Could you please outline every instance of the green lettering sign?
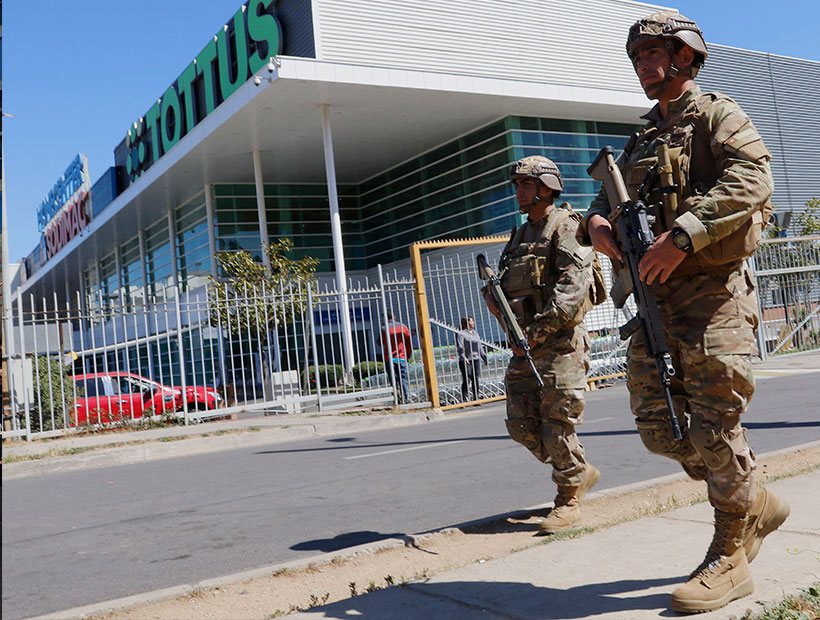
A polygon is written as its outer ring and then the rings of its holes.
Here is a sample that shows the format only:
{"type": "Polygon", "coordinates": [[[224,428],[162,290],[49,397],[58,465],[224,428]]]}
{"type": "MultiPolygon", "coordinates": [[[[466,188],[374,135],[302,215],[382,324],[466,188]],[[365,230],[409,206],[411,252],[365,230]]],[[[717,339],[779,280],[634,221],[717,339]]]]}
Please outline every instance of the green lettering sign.
{"type": "MultiPolygon", "coordinates": [[[[185,118],[186,122],[185,129],[185,133],[191,131],[196,123],[195,112],[195,105],[192,86],[197,74],[196,65],[196,61],[192,61],[180,75],[177,81],[178,93],[182,97],[185,110],[185,118]]],[[[178,122],[180,124],[181,118],[178,122]]]]}
{"type": "MultiPolygon", "coordinates": [[[[158,122],[160,115],[160,100],[157,100],[148,111],[146,115],[147,132],[150,133],[151,137],[153,157],[153,161],[156,162],[160,157],[160,142],[158,130],[158,122]]],[[[140,146],[143,147],[143,142],[140,142],[140,146]]]]}
{"type": "Polygon", "coordinates": [[[251,39],[257,43],[257,50],[249,59],[250,74],[254,74],[268,62],[270,57],[278,55],[280,51],[281,41],[280,24],[274,17],[264,12],[273,4],[275,0],[251,0],[248,5],[247,15],[248,27],[248,33],[251,39]],[[262,56],[258,43],[267,42],[267,54],[262,56]]]}
{"type": "Polygon", "coordinates": [[[229,39],[227,27],[223,28],[217,35],[217,46],[220,87],[223,100],[225,100],[243,84],[248,78],[248,59],[247,40],[243,7],[233,16],[234,30],[234,42],[233,51],[229,50],[229,39]],[[231,81],[231,59],[235,60],[236,70],[236,77],[231,81]]]}
{"type": "Polygon", "coordinates": [[[182,119],[179,96],[173,84],[167,89],[162,98],[161,111],[160,133],[162,142],[163,153],[167,153],[179,140],[181,136],[182,124],[182,119]],[[169,112],[173,112],[173,119],[174,131],[171,137],[168,136],[168,129],[171,122],[169,112]]]}
{"type": "Polygon", "coordinates": [[[216,99],[214,89],[215,82],[213,72],[213,63],[217,54],[215,36],[202,50],[196,57],[197,75],[203,75],[204,79],[204,84],[206,111],[207,116],[215,109],[216,103],[216,99]]]}
{"type": "Polygon", "coordinates": [[[157,102],[153,104],[144,117],[133,123],[126,134],[125,145],[128,151],[125,157],[126,171],[134,181],[197,125],[197,108],[204,103],[205,115],[209,115],[216,107],[218,99],[217,87],[223,101],[240,88],[250,76],[263,68],[270,58],[281,53],[282,34],[279,22],[272,13],[276,0],[250,0],[232,16],[232,36],[228,25],[224,26],[202,49],[157,102]],[[203,81],[204,102],[197,101],[197,90],[193,87],[199,78],[203,81]]]}

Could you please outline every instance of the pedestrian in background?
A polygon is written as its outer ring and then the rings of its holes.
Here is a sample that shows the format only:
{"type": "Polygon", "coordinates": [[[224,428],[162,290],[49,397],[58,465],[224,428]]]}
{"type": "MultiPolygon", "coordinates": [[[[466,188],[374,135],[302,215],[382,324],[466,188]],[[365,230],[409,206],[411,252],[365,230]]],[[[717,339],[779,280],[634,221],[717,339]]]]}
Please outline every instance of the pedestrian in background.
{"type": "Polygon", "coordinates": [[[412,353],[412,345],[411,332],[405,324],[395,320],[392,311],[387,312],[388,323],[382,334],[381,345],[385,364],[391,362],[393,367],[393,385],[396,386],[395,381],[398,381],[399,389],[398,399],[400,403],[407,403],[409,394],[408,375],[408,360],[412,353]]]}
{"type": "Polygon", "coordinates": [[[479,383],[481,362],[487,365],[487,356],[485,348],[475,328],[475,322],[473,317],[463,317],[461,321],[461,329],[456,336],[456,342],[459,366],[462,378],[461,394],[463,403],[468,400],[468,384],[472,392],[473,400],[479,400],[479,383]]]}

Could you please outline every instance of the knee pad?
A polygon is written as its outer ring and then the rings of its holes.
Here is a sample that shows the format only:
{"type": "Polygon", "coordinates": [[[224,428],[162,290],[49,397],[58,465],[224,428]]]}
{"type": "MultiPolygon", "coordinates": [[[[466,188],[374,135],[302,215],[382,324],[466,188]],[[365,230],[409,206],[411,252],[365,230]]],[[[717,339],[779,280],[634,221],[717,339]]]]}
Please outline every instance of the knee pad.
{"type": "Polygon", "coordinates": [[[532,452],[540,461],[547,462],[549,458],[545,452],[541,434],[541,421],[530,416],[525,418],[520,418],[506,419],[505,422],[510,438],[522,445],[532,452]]]}
{"type": "Polygon", "coordinates": [[[636,420],[636,425],[642,441],[648,450],[652,453],[667,456],[674,459],[679,451],[678,442],[675,441],[670,424],[664,420],[636,420]]]}
{"type": "Polygon", "coordinates": [[[700,413],[693,413],[691,417],[690,434],[693,445],[711,471],[718,471],[729,467],[733,460],[737,460],[740,470],[749,470],[754,458],[746,442],[744,432],[740,426],[738,416],[728,416],[711,420],[707,419],[700,413]]]}

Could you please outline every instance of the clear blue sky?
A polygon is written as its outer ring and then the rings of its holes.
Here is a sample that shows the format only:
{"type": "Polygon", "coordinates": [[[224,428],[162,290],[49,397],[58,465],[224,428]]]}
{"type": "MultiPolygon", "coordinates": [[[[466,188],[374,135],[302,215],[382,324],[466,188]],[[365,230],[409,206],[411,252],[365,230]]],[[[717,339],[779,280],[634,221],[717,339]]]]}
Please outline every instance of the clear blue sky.
{"type": "MultiPolygon", "coordinates": [[[[240,0],[14,0],[3,3],[3,112],[14,115],[3,119],[3,126],[10,261],[15,262],[28,253],[39,243],[36,220],[36,208],[78,151],[87,155],[92,183],[113,163],[113,151],[132,121],[145,113],[154,97],[159,97],[203,46],[242,4],[240,0]]],[[[791,0],[780,2],[753,0],[685,0],[668,3],[698,22],[710,42],[820,61],[817,26],[820,21],[820,3],[816,0],[791,0]]]]}

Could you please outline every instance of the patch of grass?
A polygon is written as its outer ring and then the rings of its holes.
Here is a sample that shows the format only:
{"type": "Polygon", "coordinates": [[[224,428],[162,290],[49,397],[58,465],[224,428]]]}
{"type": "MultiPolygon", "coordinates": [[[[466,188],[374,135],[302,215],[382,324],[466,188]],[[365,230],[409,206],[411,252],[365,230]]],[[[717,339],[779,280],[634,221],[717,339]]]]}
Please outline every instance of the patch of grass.
{"type": "Polygon", "coordinates": [[[315,594],[311,594],[309,603],[308,608],[312,608],[320,606],[325,604],[328,600],[330,596],[330,592],[326,592],[321,598],[317,597],[315,594]]]}
{"type": "Polygon", "coordinates": [[[188,436],[182,435],[173,435],[175,436],[171,436],[163,437],[159,438],[158,441],[163,442],[170,442],[184,440],[189,438],[188,436]]]}
{"type": "Polygon", "coordinates": [[[767,604],[761,612],[753,613],[748,609],[740,620],[820,620],[820,581],[805,590],[800,590],[797,594],[786,596],[782,601],[772,604],[767,604]]]}

